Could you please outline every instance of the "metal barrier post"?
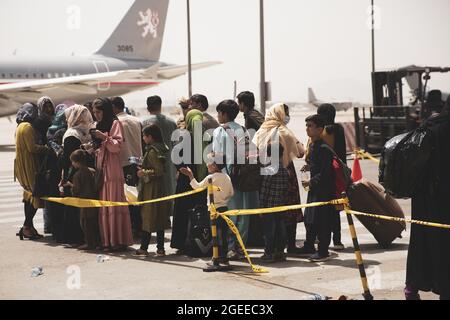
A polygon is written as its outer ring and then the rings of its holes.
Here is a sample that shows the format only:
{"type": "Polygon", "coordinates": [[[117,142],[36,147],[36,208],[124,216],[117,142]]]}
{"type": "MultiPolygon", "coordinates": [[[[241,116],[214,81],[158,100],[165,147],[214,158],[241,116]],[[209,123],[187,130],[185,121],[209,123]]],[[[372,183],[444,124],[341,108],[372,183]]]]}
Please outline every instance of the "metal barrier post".
{"type": "Polygon", "coordinates": [[[359,271],[363,289],[364,291],[363,296],[365,300],[373,300],[373,297],[370,291],[368,284],[367,278],[363,261],[357,237],[356,231],[351,213],[349,213],[350,207],[348,200],[347,194],[343,192],[342,197],[347,200],[347,203],[344,203],[344,208],[347,218],[352,239],[353,243],[354,251],[359,271]]]}
{"type": "Polygon", "coordinates": [[[214,195],[213,191],[214,191],[211,177],[208,181],[208,190],[209,204],[210,202],[209,208],[211,219],[211,229],[213,244],[213,252],[212,263],[207,265],[208,266],[202,270],[205,272],[211,272],[231,270],[229,266],[221,266],[219,256],[218,238],[217,231],[217,220],[218,216],[214,204],[214,195]]]}

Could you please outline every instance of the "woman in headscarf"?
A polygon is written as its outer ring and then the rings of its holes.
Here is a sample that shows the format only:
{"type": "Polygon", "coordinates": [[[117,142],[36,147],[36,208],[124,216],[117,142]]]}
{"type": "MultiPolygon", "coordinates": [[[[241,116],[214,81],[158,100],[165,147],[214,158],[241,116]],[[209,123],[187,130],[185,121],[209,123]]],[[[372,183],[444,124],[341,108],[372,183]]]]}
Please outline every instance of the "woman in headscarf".
{"type": "MultiPolygon", "coordinates": [[[[66,131],[67,127],[67,123],[65,115],[65,110],[69,107],[65,104],[59,104],[55,109],[55,116],[47,132],[47,139],[50,143],[53,141],[57,143],[61,147],[62,143],[63,133],[61,136],[61,133],[66,131]]],[[[56,153],[60,149],[56,147],[58,146],[53,147],[52,147],[56,153]]]]}
{"type": "MultiPolygon", "coordinates": [[[[103,169],[103,183],[99,194],[100,200],[126,202],[124,187],[125,182],[122,167],[120,156],[121,149],[124,139],[122,124],[113,113],[112,104],[110,100],[106,98],[98,98],[93,103],[93,110],[95,117],[98,121],[94,135],[100,144],[97,154],[96,165],[97,169],[103,169]]],[[[124,250],[133,243],[130,215],[128,207],[118,207],[100,208],[99,215],[99,225],[102,244],[105,251],[114,250],[112,251],[124,250]]]]}
{"type": "Polygon", "coordinates": [[[35,130],[37,131],[38,135],[37,139],[38,144],[47,144],[47,132],[49,128],[52,123],[55,113],[55,109],[52,99],[46,96],[45,96],[39,99],[37,103],[38,111],[38,117],[34,123],[35,130]]]}
{"type": "MultiPolygon", "coordinates": [[[[411,200],[411,218],[415,220],[430,221],[443,224],[450,224],[450,213],[448,203],[448,198],[450,194],[450,168],[449,164],[450,152],[450,112],[449,114],[448,103],[439,116],[432,116],[423,123],[423,127],[427,129],[427,134],[431,148],[430,160],[423,178],[411,200]]],[[[412,224],[406,266],[406,278],[405,299],[410,300],[420,300],[419,291],[432,292],[440,296],[440,300],[450,300],[450,230],[420,225],[412,224]]]]}
{"type": "MultiPolygon", "coordinates": [[[[92,116],[86,107],[79,105],[74,105],[64,111],[68,128],[65,133],[63,139],[63,157],[62,164],[63,170],[62,179],[60,186],[64,186],[64,196],[71,196],[70,182],[73,182],[73,177],[76,171],[72,166],[70,158],[71,154],[76,150],[80,149],[81,145],[89,142],[92,140],[88,130],[93,126],[92,116]]],[[[82,244],[84,238],[80,224],[79,209],[70,206],[66,206],[64,212],[64,219],[62,223],[62,230],[56,238],[57,242],[72,244],[77,246],[82,244]]]]}
{"type": "MultiPolygon", "coordinates": [[[[193,109],[187,113],[185,119],[186,129],[191,138],[191,143],[190,147],[191,153],[191,158],[187,160],[188,163],[182,163],[176,166],[178,170],[183,167],[189,167],[193,172],[195,177],[200,181],[206,177],[207,173],[207,169],[203,159],[203,151],[205,147],[203,140],[203,115],[201,111],[193,109]],[[201,164],[194,164],[195,153],[201,150],[201,164]],[[200,129],[200,134],[195,131],[200,129]]],[[[187,249],[186,245],[187,241],[189,211],[197,206],[206,205],[206,191],[189,197],[179,198],[175,200],[174,208],[172,232],[171,245],[172,248],[178,249],[177,254],[185,254],[187,249]]],[[[180,193],[192,190],[189,178],[182,174],[178,174],[176,189],[176,193],[180,193]]]]}
{"type": "Polygon", "coordinates": [[[37,135],[32,123],[38,118],[38,110],[36,105],[26,102],[18,112],[16,120],[18,125],[15,133],[16,156],[14,164],[14,174],[24,190],[23,198],[25,218],[25,222],[17,235],[18,235],[22,241],[24,237],[33,240],[42,238],[35,229],[33,223],[33,219],[38,208],[44,208],[44,202],[38,198],[33,197],[32,193],[35,181],[35,175],[38,169],[38,156],[46,153],[48,149],[46,146],[37,144],[37,135]]]}
{"type": "MultiPolygon", "coordinates": [[[[62,140],[67,128],[67,124],[65,116],[65,110],[67,109],[67,105],[61,104],[55,108],[55,116],[47,132],[47,137],[48,145],[51,149],[51,151],[48,155],[47,165],[50,171],[50,177],[49,181],[50,185],[49,190],[50,191],[49,196],[54,197],[60,196],[58,185],[62,177],[62,161],[63,153],[62,140]]],[[[64,220],[64,206],[54,202],[45,202],[44,217],[47,216],[44,220],[44,233],[51,233],[56,241],[61,238],[62,227],[62,223],[64,220]]]]}
{"type": "MultiPolygon", "coordinates": [[[[62,103],[55,108],[55,115],[46,133],[46,140],[48,145],[51,149],[51,151],[48,155],[46,167],[50,170],[50,186],[49,188],[50,192],[49,196],[55,197],[59,196],[58,183],[60,182],[61,178],[62,167],[59,158],[62,153],[62,139],[67,127],[67,123],[65,117],[65,110],[68,107],[62,103]]],[[[53,202],[46,202],[44,212],[44,233],[52,233],[54,238],[54,217],[58,221],[62,221],[62,214],[60,214],[61,209],[61,205],[53,202]]]]}
{"type": "MultiPolygon", "coordinates": [[[[267,112],[265,117],[265,121],[255,135],[253,141],[259,150],[266,150],[268,144],[276,137],[279,139],[279,143],[283,146],[284,150],[282,161],[282,165],[288,170],[289,176],[289,181],[287,199],[286,205],[301,204],[300,195],[300,191],[297,176],[294,165],[293,160],[297,158],[302,158],[305,153],[305,149],[302,143],[301,144],[294,134],[287,126],[290,120],[289,110],[288,106],[282,103],[279,103],[272,106],[267,112]]],[[[296,245],[296,235],[297,223],[303,221],[302,209],[294,210],[288,212],[286,218],[287,240],[287,253],[296,253],[300,250],[296,245]]]]}
{"type": "MultiPolygon", "coordinates": [[[[53,101],[48,96],[43,96],[37,101],[38,113],[38,118],[34,121],[33,126],[36,131],[37,144],[46,145],[48,141],[47,138],[47,133],[48,129],[52,123],[55,112],[53,101]]],[[[51,222],[49,212],[48,212],[47,204],[43,211],[44,227],[44,233],[51,233],[51,222]]],[[[47,169],[51,168],[49,161],[49,157],[40,157],[39,161],[40,165],[43,161],[46,161],[45,168],[47,169]]]]}

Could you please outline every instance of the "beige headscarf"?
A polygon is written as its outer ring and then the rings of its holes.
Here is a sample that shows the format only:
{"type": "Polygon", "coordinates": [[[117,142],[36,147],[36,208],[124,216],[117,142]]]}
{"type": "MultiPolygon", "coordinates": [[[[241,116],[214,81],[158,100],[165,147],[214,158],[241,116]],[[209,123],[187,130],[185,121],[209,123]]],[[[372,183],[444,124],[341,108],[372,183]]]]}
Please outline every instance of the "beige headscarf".
{"type": "Polygon", "coordinates": [[[74,105],[65,110],[65,114],[67,122],[68,128],[63,138],[63,143],[66,138],[72,136],[80,140],[82,144],[89,142],[91,139],[89,132],[90,129],[94,127],[92,116],[88,109],[86,107],[79,105],[74,105]]]}
{"type": "Polygon", "coordinates": [[[284,152],[282,162],[284,167],[286,168],[294,158],[299,158],[303,157],[305,150],[303,144],[300,143],[293,133],[285,124],[286,115],[283,103],[279,103],[272,106],[267,112],[265,117],[265,121],[255,135],[253,139],[253,142],[260,150],[265,148],[270,141],[275,138],[278,133],[279,140],[284,149],[284,152]]]}

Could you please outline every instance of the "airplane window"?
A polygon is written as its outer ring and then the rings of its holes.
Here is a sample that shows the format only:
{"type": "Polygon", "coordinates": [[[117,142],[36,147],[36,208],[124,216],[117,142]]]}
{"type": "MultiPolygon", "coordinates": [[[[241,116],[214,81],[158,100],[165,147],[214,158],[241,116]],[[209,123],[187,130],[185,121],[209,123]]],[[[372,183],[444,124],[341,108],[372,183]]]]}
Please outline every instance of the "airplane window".
{"type": "Polygon", "coordinates": [[[29,75],[27,74],[26,73],[25,78],[29,78],[29,75]]]}
{"type": "Polygon", "coordinates": [[[59,74],[57,73],[55,73],[55,78],[58,78],[59,76],[59,74]]]}
{"type": "Polygon", "coordinates": [[[44,78],[44,74],[42,72],[41,74],[41,78],[44,78]]]}
{"type": "Polygon", "coordinates": [[[33,78],[36,78],[37,75],[35,74],[37,73],[33,73],[33,78]]]}
{"type": "Polygon", "coordinates": [[[50,73],[48,73],[47,76],[47,78],[52,78],[52,74],[50,73]]]}
{"type": "Polygon", "coordinates": [[[71,73],[68,75],[72,77],[73,75],[73,73],[71,73]]]}
{"type": "Polygon", "coordinates": [[[21,74],[18,74],[17,77],[20,78],[22,77],[21,74]]]}
{"type": "Polygon", "coordinates": [[[5,78],[5,74],[3,72],[2,77],[3,78],[5,78]]]}
{"type": "Polygon", "coordinates": [[[14,77],[13,73],[10,73],[10,78],[14,78],[14,77]]]}
{"type": "Polygon", "coordinates": [[[62,77],[66,77],[66,74],[64,73],[62,73],[62,77]]]}

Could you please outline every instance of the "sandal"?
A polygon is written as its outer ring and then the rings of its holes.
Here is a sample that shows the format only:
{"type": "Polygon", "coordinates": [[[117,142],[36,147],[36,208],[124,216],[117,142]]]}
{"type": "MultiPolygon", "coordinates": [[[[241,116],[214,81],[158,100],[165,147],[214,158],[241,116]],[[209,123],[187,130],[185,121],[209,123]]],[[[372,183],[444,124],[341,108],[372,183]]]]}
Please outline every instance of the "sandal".
{"type": "Polygon", "coordinates": [[[166,254],[165,250],[157,250],[156,252],[156,256],[159,257],[164,257],[166,254]]]}
{"type": "Polygon", "coordinates": [[[22,240],[27,239],[31,240],[35,240],[42,239],[38,236],[37,231],[35,234],[34,229],[35,228],[25,227],[26,226],[22,227],[16,235],[17,236],[22,240]]]}
{"type": "Polygon", "coordinates": [[[148,251],[141,249],[139,249],[135,251],[133,255],[136,256],[149,256],[149,255],[148,251]]]}
{"type": "Polygon", "coordinates": [[[112,251],[115,252],[122,252],[127,251],[127,248],[129,248],[125,245],[120,245],[112,247],[112,251]]]}
{"type": "Polygon", "coordinates": [[[33,237],[36,239],[40,239],[44,238],[44,235],[39,234],[37,230],[33,227],[31,229],[33,233],[33,237]]]}
{"type": "Polygon", "coordinates": [[[85,244],[80,246],[76,249],[81,250],[90,250],[92,249],[89,245],[85,244]]]}
{"type": "Polygon", "coordinates": [[[23,227],[18,231],[20,232],[16,233],[16,237],[17,235],[22,242],[24,239],[23,227]]]}

